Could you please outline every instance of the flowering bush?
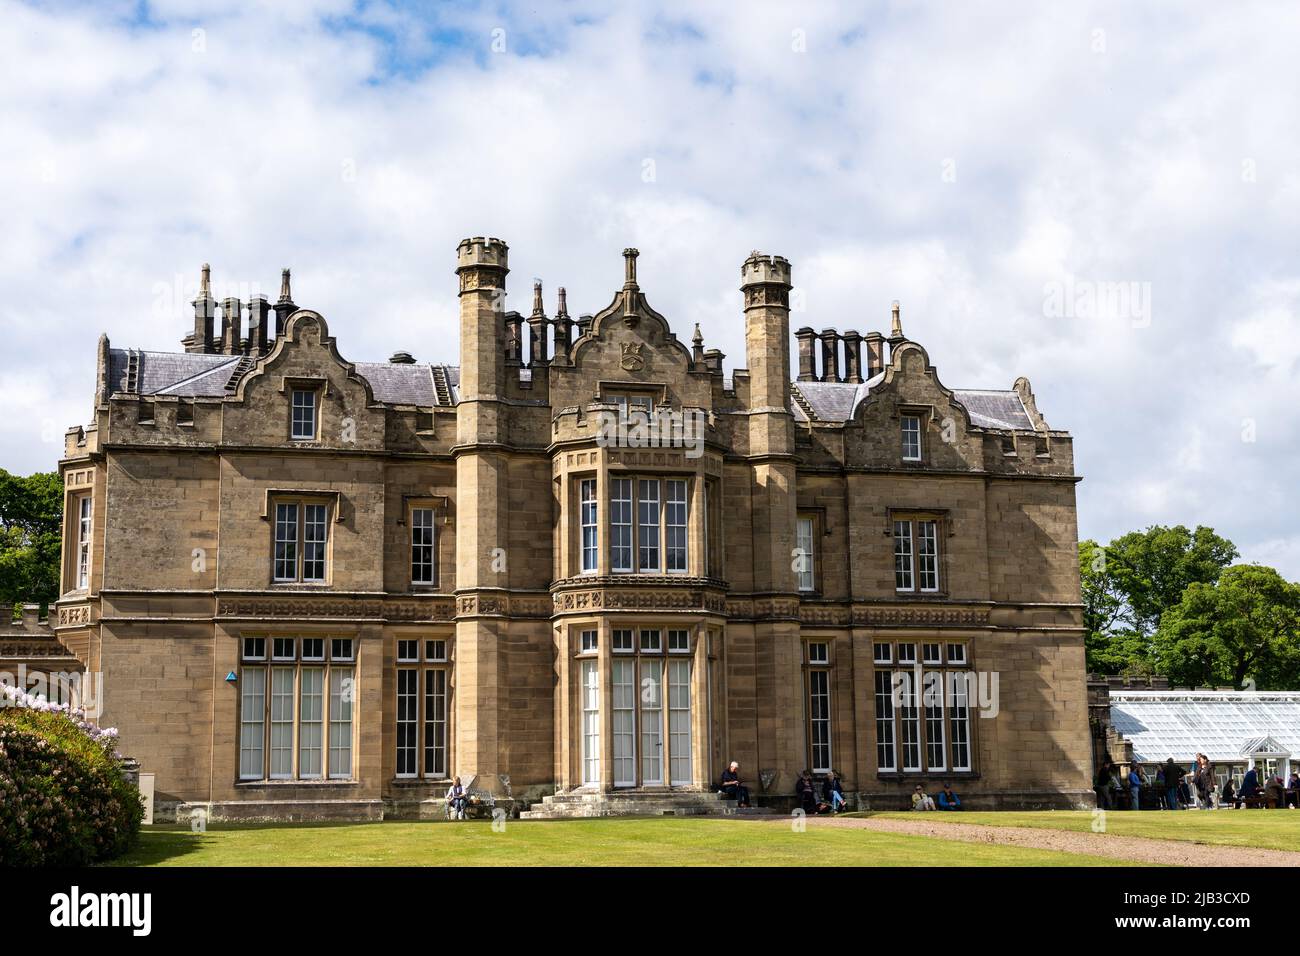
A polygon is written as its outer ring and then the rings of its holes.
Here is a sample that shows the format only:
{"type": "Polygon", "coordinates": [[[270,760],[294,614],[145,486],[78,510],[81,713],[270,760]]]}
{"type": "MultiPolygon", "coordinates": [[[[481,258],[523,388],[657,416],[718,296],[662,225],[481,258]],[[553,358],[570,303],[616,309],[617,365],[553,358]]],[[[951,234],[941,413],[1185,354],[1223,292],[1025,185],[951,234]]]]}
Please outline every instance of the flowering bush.
{"type": "Polygon", "coordinates": [[[129,848],[138,835],[143,809],[137,788],[125,778],[116,749],[117,732],[91,725],[79,711],[34,697],[14,687],[0,687],[0,810],[0,866],[82,865],[117,856],[129,848]]]}

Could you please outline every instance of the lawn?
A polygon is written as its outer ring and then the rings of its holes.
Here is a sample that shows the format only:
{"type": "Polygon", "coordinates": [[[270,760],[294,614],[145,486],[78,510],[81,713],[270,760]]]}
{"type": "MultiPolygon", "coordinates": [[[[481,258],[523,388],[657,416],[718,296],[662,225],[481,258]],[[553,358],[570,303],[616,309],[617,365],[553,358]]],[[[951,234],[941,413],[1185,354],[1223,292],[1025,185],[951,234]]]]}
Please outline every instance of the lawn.
{"type": "MultiPolygon", "coordinates": [[[[1300,851],[1300,811],[1239,810],[1199,811],[1108,811],[1104,819],[1104,832],[1111,834],[1217,845],[1300,851]]],[[[1083,831],[1092,831],[1094,824],[1093,811],[1055,811],[1005,812],[970,812],[925,814],[927,821],[959,822],[999,826],[1011,826],[1083,831]]],[[[915,819],[917,814],[902,812],[852,814],[899,819],[915,819]]]]}
{"type": "Polygon", "coordinates": [[[607,819],[508,822],[503,832],[494,832],[489,821],[418,823],[410,822],[316,825],[212,825],[204,834],[177,827],[146,827],[136,850],[114,864],[141,866],[214,866],[237,865],[285,866],[452,865],[469,866],[606,865],[678,866],[725,865],[817,866],[838,865],[877,866],[1066,866],[1123,865],[1114,860],[1026,848],[973,844],[852,829],[811,826],[799,833],[784,822],[681,818],[607,819]]]}

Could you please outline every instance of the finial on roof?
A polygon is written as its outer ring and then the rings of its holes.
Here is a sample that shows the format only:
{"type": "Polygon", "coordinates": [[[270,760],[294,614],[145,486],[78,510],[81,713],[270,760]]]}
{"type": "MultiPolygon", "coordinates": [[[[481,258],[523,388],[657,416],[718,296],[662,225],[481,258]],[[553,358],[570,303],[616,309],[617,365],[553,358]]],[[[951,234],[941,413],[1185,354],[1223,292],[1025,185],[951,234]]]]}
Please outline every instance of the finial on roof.
{"type": "Polygon", "coordinates": [[[567,296],[565,287],[558,287],[557,292],[557,317],[568,318],[567,305],[567,296]]]}
{"type": "Polygon", "coordinates": [[[636,248],[624,248],[623,255],[625,259],[625,282],[624,289],[631,290],[635,290],[638,288],[636,270],[636,262],[639,252],[636,248]]]}
{"type": "Polygon", "coordinates": [[[903,338],[903,332],[901,324],[900,309],[900,305],[899,300],[894,300],[892,304],[892,314],[891,337],[903,338]]]}
{"type": "Polygon", "coordinates": [[[534,280],[533,287],[533,305],[532,316],[544,316],[544,309],[542,297],[542,284],[541,280],[534,280]]]}
{"type": "Polygon", "coordinates": [[[281,287],[279,299],[280,303],[293,303],[290,287],[290,269],[285,267],[282,271],[281,287]]]}
{"type": "Polygon", "coordinates": [[[703,337],[698,321],[695,325],[692,340],[693,344],[698,345],[702,345],[703,341],[703,337]]]}
{"type": "Polygon", "coordinates": [[[199,295],[200,299],[210,298],[210,264],[204,263],[201,268],[201,275],[199,295]]]}

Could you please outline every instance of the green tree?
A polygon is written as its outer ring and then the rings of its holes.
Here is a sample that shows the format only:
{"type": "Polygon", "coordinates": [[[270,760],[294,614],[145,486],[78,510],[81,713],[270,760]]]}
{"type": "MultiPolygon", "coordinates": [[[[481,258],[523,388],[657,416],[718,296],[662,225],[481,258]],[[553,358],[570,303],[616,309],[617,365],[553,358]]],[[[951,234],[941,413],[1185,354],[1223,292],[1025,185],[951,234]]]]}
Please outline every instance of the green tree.
{"type": "Polygon", "coordinates": [[[1088,671],[1106,674],[1130,673],[1136,670],[1143,670],[1148,657],[1141,640],[1134,635],[1116,632],[1123,624],[1127,610],[1126,597],[1110,567],[1106,548],[1091,539],[1079,543],[1079,558],[1084,624],[1086,631],[1085,645],[1088,671]]]}
{"type": "Polygon", "coordinates": [[[1154,526],[1140,532],[1132,532],[1114,540],[1106,547],[1107,571],[1126,603],[1123,618],[1128,631],[1144,637],[1154,634],[1163,613],[1179,603],[1185,590],[1194,583],[1213,584],[1222,572],[1239,554],[1232,542],[1218,535],[1210,528],[1199,526],[1193,531],[1179,525],[1174,527],[1154,526]]]}
{"type": "Polygon", "coordinates": [[[0,603],[7,608],[22,602],[34,602],[46,606],[58,597],[60,582],[60,552],[63,506],[63,483],[58,473],[38,473],[26,477],[12,475],[0,468],[0,603]]]}
{"type": "Polygon", "coordinates": [[[1224,570],[1215,584],[1195,582],[1188,586],[1179,603],[1164,613],[1155,639],[1159,668],[1173,683],[1189,686],[1226,684],[1241,688],[1251,679],[1261,689],[1294,687],[1300,677],[1300,585],[1288,582],[1272,568],[1258,565],[1235,565],[1224,570]]]}

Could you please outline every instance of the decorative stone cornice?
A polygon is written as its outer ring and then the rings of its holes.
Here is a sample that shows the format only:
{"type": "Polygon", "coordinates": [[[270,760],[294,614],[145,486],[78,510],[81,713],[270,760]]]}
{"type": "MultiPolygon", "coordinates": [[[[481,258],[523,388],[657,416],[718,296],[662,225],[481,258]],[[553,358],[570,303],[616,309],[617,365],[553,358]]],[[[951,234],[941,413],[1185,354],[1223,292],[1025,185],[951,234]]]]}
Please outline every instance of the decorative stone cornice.
{"type": "Polygon", "coordinates": [[[298,595],[280,598],[271,596],[221,596],[217,603],[217,618],[288,619],[365,619],[410,622],[428,621],[437,622],[452,621],[456,615],[452,599],[446,597],[430,598],[359,598],[321,594],[308,596],[298,595]]]}

